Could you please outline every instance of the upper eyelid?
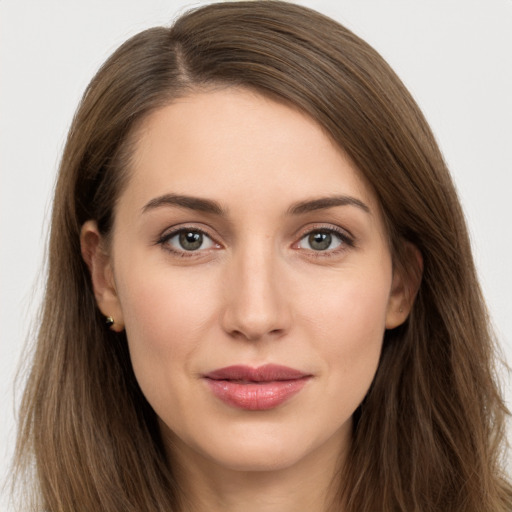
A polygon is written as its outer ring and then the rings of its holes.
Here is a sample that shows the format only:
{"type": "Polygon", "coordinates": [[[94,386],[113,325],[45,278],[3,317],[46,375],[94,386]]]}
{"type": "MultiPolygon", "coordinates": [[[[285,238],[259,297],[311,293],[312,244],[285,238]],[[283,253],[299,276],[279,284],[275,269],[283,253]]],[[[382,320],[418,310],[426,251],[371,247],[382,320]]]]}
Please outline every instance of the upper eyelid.
{"type": "Polygon", "coordinates": [[[347,229],[343,227],[334,224],[326,223],[314,223],[311,225],[305,226],[297,231],[295,235],[299,240],[311,233],[317,231],[329,231],[337,234],[343,237],[349,238],[350,240],[355,241],[355,236],[347,229]]]}
{"type": "Polygon", "coordinates": [[[218,244],[220,244],[217,237],[211,233],[211,229],[198,226],[192,224],[179,224],[175,226],[168,227],[159,235],[157,239],[157,243],[167,240],[175,236],[181,232],[189,230],[190,231],[195,231],[199,232],[204,235],[208,236],[213,241],[218,244]]]}

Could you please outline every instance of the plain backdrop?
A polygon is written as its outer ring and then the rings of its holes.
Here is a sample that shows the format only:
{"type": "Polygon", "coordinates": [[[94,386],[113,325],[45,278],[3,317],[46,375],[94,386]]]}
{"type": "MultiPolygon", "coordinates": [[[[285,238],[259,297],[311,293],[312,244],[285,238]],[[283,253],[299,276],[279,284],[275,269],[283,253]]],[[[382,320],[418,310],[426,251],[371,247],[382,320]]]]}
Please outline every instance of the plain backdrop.
{"type": "MultiPolygon", "coordinates": [[[[154,25],[168,25],[180,12],[206,2],[147,0],[44,0],[0,0],[0,419],[0,477],[7,475],[14,440],[16,404],[19,400],[21,386],[14,387],[13,382],[21,351],[41,297],[42,279],[41,273],[53,183],[67,130],[82,92],[99,66],[116,47],[136,32],[154,25]]],[[[512,363],[512,32],[512,0],[314,0],[298,2],[332,16],[372,44],[388,61],[409,88],[430,122],[456,182],[469,224],[475,256],[482,284],[505,357],[512,363]]],[[[503,383],[509,407],[512,403],[511,379],[502,371],[503,383]]],[[[8,511],[3,491],[0,509],[8,511]]]]}

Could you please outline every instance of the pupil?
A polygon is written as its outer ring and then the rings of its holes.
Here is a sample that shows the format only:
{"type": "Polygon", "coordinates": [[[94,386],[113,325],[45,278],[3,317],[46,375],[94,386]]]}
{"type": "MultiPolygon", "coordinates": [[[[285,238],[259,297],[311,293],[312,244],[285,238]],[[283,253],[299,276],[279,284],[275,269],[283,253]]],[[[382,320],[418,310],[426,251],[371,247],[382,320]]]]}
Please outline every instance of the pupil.
{"type": "Polygon", "coordinates": [[[311,247],[315,250],[321,251],[328,249],[331,244],[332,238],[331,234],[326,232],[317,232],[309,235],[309,243],[311,247]]]}
{"type": "Polygon", "coordinates": [[[182,232],[179,236],[179,241],[182,248],[189,251],[197,250],[201,247],[203,240],[203,234],[196,232],[182,232]]]}

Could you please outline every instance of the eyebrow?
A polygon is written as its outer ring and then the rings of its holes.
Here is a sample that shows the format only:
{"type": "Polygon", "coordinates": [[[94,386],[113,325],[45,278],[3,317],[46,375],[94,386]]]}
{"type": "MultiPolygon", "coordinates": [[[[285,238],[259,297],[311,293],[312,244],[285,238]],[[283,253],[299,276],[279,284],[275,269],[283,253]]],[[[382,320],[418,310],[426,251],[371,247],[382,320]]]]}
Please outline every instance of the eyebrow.
{"type": "MultiPolygon", "coordinates": [[[[213,200],[191,196],[170,193],[155,198],[149,201],[142,209],[143,213],[155,209],[167,206],[175,206],[220,216],[226,216],[226,211],[221,207],[219,203],[213,200]]],[[[367,213],[371,212],[369,207],[363,201],[351,196],[341,195],[301,201],[292,205],[288,209],[287,213],[293,215],[299,215],[319,210],[340,206],[354,206],[362,210],[367,213]]]]}
{"type": "Polygon", "coordinates": [[[221,216],[225,215],[224,209],[215,201],[207,199],[184,195],[174,194],[165,194],[149,201],[142,209],[143,213],[158,208],[166,206],[176,206],[188,209],[221,216]]]}
{"type": "Polygon", "coordinates": [[[338,206],[354,206],[361,209],[367,213],[371,213],[370,209],[363,201],[351,196],[342,195],[340,196],[333,196],[303,201],[297,203],[293,205],[288,209],[288,213],[294,215],[298,215],[307,213],[318,210],[326,209],[338,206]]]}

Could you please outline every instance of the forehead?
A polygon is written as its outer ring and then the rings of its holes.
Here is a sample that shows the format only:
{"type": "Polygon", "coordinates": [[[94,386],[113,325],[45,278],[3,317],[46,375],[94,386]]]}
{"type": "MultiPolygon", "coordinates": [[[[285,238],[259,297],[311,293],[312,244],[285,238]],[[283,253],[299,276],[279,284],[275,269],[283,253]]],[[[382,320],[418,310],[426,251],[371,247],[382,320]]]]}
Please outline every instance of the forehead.
{"type": "Polygon", "coordinates": [[[374,195],[359,171],[342,149],[338,147],[315,120],[290,106],[250,90],[237,88],[225,88],[218,90],[195,93],[178,99],[150,114],[142,123],[136,133],[127,194],[136,202],[164,193],[179,193],[218,198],[222,201],[272,196],[283,202],[302,199],[294,196],[325,196],[347,193],[358,196],[366,202],[377,203],[374,195]]]}

